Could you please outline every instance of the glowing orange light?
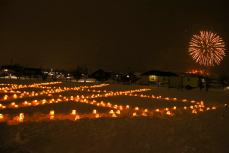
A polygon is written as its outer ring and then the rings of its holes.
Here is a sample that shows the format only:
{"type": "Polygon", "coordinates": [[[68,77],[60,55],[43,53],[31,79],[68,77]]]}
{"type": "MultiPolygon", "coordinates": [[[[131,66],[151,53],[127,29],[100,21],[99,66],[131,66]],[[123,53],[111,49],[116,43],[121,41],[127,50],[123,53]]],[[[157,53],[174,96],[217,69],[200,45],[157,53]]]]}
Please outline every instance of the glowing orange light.
{"type": "Polygon", "coordinates": [[[49,116],[51,120],[54,119],[55,111],[54,110],[50,110],[49,116]]]}
{"type": "Polygon", "coordinates": [[[0,120],[4,119],[4,118],[3,114],[0,114],[0,120]]]}
{"type": "Polygon", "coordinates": [[[137,116],[137,113],[135,111],[132,115],[133,117],[137,116]]]}
{"type": "Polygon", "coordinates": [[[95,108],[92,113],[95,114],[97,114],[97,110],[95,108]]]}
{"type": "Polygon", "coordinates": [[[23,122],[24,120],[24,113],[20,113],[19,116],[18,122],[19,120],[19,122],[23,122]]]}
{"type": "Polygon", "coordinates": [[[139,110],[139,107],[135,107],[135,110],[139,110]]]}
{"type": "Polygon", "coordinates": [[[171,116],[173,114],[169,111],[167,111],[166,114],[167,115],[171,116]]]}
{"type": "Polygon", "coordinates": [[[4,98],[2,99],[7,100],[8,99],[8,95],[4,95],[4,98]]]}
{"type": "Polygon", "coordinates": [[[100,116],[101,115],[97,114],[96,113],[95,118],[99,118],[100,116]]]}
{"type": "Polygon", "coordinates": [[[14,93],[13,98],[16,99],[17,97],[16,93],[15,95],[14,93]]]}
{"type": "Polygon", "coordinates": [[[119,114],[120,116],[121,113],[119,109],[118,111],[117,109],[116,114],[119,114]]]}
{"type": "Polygon", "coordinates": [[[74,120],[79,120],[80,118],[80,116],[78,115],[76,115],[74,120]]]}
{"type": "Polygon", "coordinates": [[[74,115],[76,115],[76,110],[72,110],[71,114],[74,115]]]}
{"type": "Polygon", "coordinates": [[[111,110],[110,109],[109,114],[114,114],[114,112],[115,111],[111,110]]]}

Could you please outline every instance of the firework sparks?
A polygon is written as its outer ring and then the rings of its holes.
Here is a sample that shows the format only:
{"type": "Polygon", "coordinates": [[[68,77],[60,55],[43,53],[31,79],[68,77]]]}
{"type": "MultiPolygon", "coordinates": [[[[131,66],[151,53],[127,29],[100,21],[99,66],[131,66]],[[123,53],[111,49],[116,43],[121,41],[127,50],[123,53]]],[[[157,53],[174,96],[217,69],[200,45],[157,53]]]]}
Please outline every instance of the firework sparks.
{"type": "Polygon", "coordinates": [[[212,66],[219,65],[225,55],[225,45],[221,37],[218,35],[209,31],[200,31],[200,33],[193,36],[189,44],[189,49],[188,51],[189,53],[195,61],[201,65],[208,66],[212,66]]]}

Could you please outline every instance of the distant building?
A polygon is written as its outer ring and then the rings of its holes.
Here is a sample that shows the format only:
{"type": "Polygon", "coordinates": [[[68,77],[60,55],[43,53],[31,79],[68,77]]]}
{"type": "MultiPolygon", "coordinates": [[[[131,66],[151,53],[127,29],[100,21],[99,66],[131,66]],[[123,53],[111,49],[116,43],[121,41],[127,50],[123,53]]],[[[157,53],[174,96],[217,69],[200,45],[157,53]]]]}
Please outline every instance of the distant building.
{"type": "Polygon", "coordinates": [[[140,84],[150,85],[157,86],[165,86],[171,88],[177,88],[179,89],[186,88],[188,89],[195,88],[206,85],[205,84],[205,78],[198,75],[186,73],[182,74],[177,74],[172,72],[168,72],[153,70],[150,71],[146,72],[141,75],[141,79],[137,82],[140,84]]]}
{"type": "Polygon", "coordinates": [[[200,76],[191,74],[188,74],[184,73],[186,74],[181,74],[177,76],[172,76],[169,78],[168,87],[171,88],[188,88],[186,89],[196,88],[200,86],[200,83],[201,81],[203,85],[204,83],[204,82],[201,78],[200,76]]]}
{"type": "Polygon", "coordinates": [[[146,72],[141,75],[141,79],[138,80],[138,83],[143,84],[148,84],[158,86],[164,86],[168,85],[169,81],[169,78],[172,77],[177,77],[178,75],[174,73],[170,72],[159,71],[155,70],[151,70],[151,71],[146,72]]]}

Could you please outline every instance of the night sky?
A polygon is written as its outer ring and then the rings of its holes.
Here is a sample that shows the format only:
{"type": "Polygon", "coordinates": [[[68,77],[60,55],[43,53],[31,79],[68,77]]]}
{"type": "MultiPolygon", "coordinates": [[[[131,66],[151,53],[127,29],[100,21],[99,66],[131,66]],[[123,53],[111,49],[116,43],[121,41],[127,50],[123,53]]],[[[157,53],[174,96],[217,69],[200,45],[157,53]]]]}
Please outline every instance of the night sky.
{"type": "MultiPolygon", "coordinates": [[[[229,6],[222,0],[166,0],[0,0],[0,64],[20,64],[26,66],[42,67],[43,68],[74,69],[78,65],[87,65],[90,69],[103,68],[106,70],[123,71],[129,70],[140,71],[144,71],[152,69],[156,69],[172,71],[185,71],[192,68],[201,68],[191,58],[187,53],[188,47],[188,43],[192,35],[201,30],[210,30],[219,34],[225,40],[228,55],[229,37],[229,6]]],[[[229,56],[226,56],[221,65],[214,68],[215,71],[226,72],[229,66],[229,56]]]]}

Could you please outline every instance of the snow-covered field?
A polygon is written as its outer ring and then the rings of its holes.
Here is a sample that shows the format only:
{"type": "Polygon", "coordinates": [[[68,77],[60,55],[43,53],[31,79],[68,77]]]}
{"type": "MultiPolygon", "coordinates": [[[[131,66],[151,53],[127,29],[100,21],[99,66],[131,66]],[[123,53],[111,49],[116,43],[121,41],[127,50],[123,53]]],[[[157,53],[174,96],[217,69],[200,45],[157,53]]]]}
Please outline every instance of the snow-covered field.
{"type": "Polygon", "coordinates": [[[47,83],[18,81],[8,83],[2,81],[0,85],[0,152],[7,153],[75,153],[81,152],[84,153],[114,153],[149,153],[153,152],[160,153],[228,153],[229,151],[229,90],[217,90],[201,91],[197,89],[193,90],[182,90],[134,85],[104,84],[93,84],[58,82],[47,83]]]}

